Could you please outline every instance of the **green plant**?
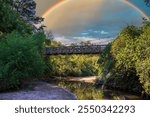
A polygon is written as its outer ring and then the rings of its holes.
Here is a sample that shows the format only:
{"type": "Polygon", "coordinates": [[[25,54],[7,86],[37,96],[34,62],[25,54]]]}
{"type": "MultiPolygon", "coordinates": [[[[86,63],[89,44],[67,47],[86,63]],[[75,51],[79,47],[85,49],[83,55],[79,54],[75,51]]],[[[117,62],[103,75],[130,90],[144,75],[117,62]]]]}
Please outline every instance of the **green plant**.
{"type": "Polygon", "coordinates": [[[14,9],[15,9],[13,4],[14,0],[0,0],[0,18],[1,16],[0,21],[0,40],[4,38],[7,34],[8,33],[10,33],[15,30],[22,34],[26,35],[28,34],[32,34],[33,30],[31,26],[24,21],[20,16],[14,9]]]}
{"type": "Polygon", "coordinates": [[[39,51],[39,46],[37,46],[37,40],[41,38],[34,39],[34,36],[30,35],[25,37],[20,34],[17,32],[12,32],[12,33],[7,35],[5,39],[1,42],[0,43],[0,87],[4,89],[15,87],[16,87],[19,85],[20,81],[20,79],[27,78],[36,78],[42,76],[44,71],[44,67],[45,67],[43,59],[39,51]]]}
{"type": "Polygon", "coordinates": [[[120,34],[111,44],[106,47],[99,59],[99,62],[102,68],[103,79],[104,78],[108,80],[106,80],[106,85],[112,88],[116,88],[126,90],[137,92],[142,92],[142,88],[140,87],[143,87],[143,91],[147,93],[146,94],[150,95],[150,72],[149,74],[150,68],[150,64],[149,66],[150,58],[150,23],[146,22],[143,26],[139,27],[131,26],[129,26],[123,29],[123,30],[120,34]]]}
{"type": "Polygon", "coordinates": [[[139,37],[139,40],[137,42],[136,52],[138,59],[136,63],[137,76],[138,74],[139,76],[139,78],[144,90],[146,94],[150,95],[150,32],[149,34],[150,30],[150,23],[148,23],[142,27],[141,28],[142,33],[139,37]]]}
{"type": "Polygon", "coordinates": [[[144,60],[139,62],[137,65],[137,72],[139,76],[141,84],[143,85],[143,88],[146,93],[146,94],[150,95],[150,58],[148,58],[144,60]]]}

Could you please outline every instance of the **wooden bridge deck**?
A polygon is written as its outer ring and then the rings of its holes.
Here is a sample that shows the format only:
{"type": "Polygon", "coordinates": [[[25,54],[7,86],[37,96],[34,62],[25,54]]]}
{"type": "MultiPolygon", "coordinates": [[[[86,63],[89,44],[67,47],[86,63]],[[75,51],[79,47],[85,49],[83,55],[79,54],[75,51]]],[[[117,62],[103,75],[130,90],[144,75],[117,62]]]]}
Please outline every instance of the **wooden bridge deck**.
{"type": "Polygon", "coordinates": [[[100,54],[106,46],[107,45],[87,45],[85,46],[65,46],[53,47],[49,47],[45,48],[45,55],[63,55],[78,54],[100,54]]]}

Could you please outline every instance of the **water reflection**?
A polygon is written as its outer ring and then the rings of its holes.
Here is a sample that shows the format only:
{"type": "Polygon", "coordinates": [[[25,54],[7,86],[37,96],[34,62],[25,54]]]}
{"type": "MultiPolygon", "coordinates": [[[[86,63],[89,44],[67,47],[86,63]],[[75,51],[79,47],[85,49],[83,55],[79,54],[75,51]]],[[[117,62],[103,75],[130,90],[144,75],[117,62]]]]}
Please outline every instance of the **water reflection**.
{"type": "Polygon", "coordinates": [[[141,96],[140,96],[136,94],[127,92],[112,90],[104,89],[103,91],[102,87],[97,87],[92,83],[77,82],[73,81],[57,80],[53,80],[55,81],[48,81],[51,83],[57,84],[59,86],[63,88],[67,89],[71,92],[75,94],[79,100],[140,100],[142,99],[141,96]]]}

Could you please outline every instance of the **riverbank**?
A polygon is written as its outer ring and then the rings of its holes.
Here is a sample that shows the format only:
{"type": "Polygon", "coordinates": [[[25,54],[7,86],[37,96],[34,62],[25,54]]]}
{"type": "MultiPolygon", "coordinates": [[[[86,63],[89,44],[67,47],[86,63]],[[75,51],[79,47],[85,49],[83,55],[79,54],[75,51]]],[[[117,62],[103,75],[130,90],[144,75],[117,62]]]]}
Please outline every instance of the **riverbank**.
{"type": "Polygon", "coordinates": [[[112,78],[113,79],[109,78],[111,79],[107,79],[105,82],[104,87],[106,89],[117,91],[127,92],[133,94],[138,95],[144,100],[149,100],[150,98],[150,96],[143,92],[143,89],[141,85],[140,85],[138,80],[130,79],[131,78],[127,79],[129,78],[117,80],[112,78]]]}
{"type": "Polygon", "coordinates": [[[24,83],[23,87],[19,90],[17,91],[0,93],[0,100],[75,100],[77,99],[75,95],[67,90],[68,89],[62,88],[61,88],[53,84],[45,83],[47,82],[37,81],[31,81],[33,82],[28,82],[24,83]]]}
{"type": "Polygon", "coordinates": [[[85,77],[67,77],[61,78],[67,81],[75,81],[76,83],[76,81],[80,82],[91,83],[95,83],[96,82],[97,76],[89,76],[85,77]]]}
{"type": "Polygon", "coordinates": [[[52,81],[51,79],[47,80],[48,83],[58,85],[60,87],[64,88],[68,90],[74,94],[76,95],[78,100],[142,100],[143,98],[138,94],[133,92],[129,92],[124,90],[112,89],[108,89],[104,87],[106,86],[101,86],[104,84],[98,85],[95,82],[97,79],[95,76],[90,76],[92,77],[68,77],[62,78],[64,77],[58,78],[54,78],[52,81]],[[92,81],[94,78],[94,82],[93,83],[92,81]]]}
{"type": "Polygon", "coordinates": [[[91,76],[87,77],[56,77],[43,79],[43,81],[33,80],[26,80],[21,82],[23,82],[21,88],[20,86],[20,90],[10,91],[6,91],[2,93],[0,93],[0,100],[77,100],[75,99],[82,100],[140,100],[145,99],[138,93],[136,93],[132,91],[126,91],[128,90],[117,88],[121,85],[114,85],[113,82],[105,84],[104,86],[104,82],[102,83],[99,82],[103,80],[98,80],[96,76],[91,76]],[[97,84],[97,82],[99,83],[101,84],[97,84]]]}
{"type": "Polygon", "coordinates": [[[93,77],[69,77],[58,79],[54,78],[49,78],[49,80],[43,81],[26,81],[19,90],[0,93],[0,100],[77,100],[75,99],[82,100],[141,100],[142,98],[141,96],[137,94],[132,92],[128,92],[120,90],[107,89],[103,89],[103,87],[98,86],[98,88],[95,84],[96,76],[91,76],[93,77]]]}

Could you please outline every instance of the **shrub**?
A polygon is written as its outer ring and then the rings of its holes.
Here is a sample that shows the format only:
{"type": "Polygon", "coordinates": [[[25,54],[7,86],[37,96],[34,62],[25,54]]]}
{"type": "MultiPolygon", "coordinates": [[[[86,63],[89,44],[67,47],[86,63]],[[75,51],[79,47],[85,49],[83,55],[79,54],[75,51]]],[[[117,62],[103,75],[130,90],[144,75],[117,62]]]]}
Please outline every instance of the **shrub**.
{"type": "Polygon", "coordinates": [[[150,30],[150,23],[149,23],[145,25],[141,28],[142,33],[143,32],[140,36],[137,42],[136,53],[138,57],[138,62],[137,60],[136,66],[137,74],[139,75],[140,81],[146,94],[150,95],[150,32],[149,34],[150,30]]]}
{"type": "Polygon", "coordinates": [[[99,62],[103,70],[103,77],[108,79],[106,83],[108,84],[106,85],[112,85],[109,87],[113,87],[114,84],[114,88],[119,86],[120,89],[124,89],[132,91],[141,92],[143,86],[143,90],[147,93],[146,94],[150,95],[150,72],[149,74],[150,68],[150,64],[149,66],[150,60],[150,23],[145,23],[142,27],[138,28],[134,26],[129,26],[124,29],[120,34],[110,45],[111,46],[107,46],[100,57],[99,62]]]}
{"type": "Polygon", "coordinates": [[[112,75],[114,71],[114,68],[113,70],[115,63],[115,61],[111,53],[112,44],[108,44],[100,56],[100,57],[98,61],[98,63],[99,63],[102,70],[101,71],[101,77],[106,79],[112,77],[112,75]]]}
{"type": "Polygon", "coordinates": [[[50,55],[49,60],[51,67],[51,71],[48,72],[51,72],[51,75],[58,76],[86,76],[99,75],[100,71],[99,64],[97,64],[98,56],[94,55],[62,55],[58,56],[51,56],[50,55]]]}
{"type": "Polygon", "coordinates": [[[16,30],[22,34],[26,35],[27,34],[32,34],[33,30],[33,28],[21,18],[19,14],[13,9],[15,9],[13,4],[14,0],[0,0],[0,18],[1,16],[0,21],[0,40],[8,34],[6,33],[10,33],[15,30],[16,30]]]}
{"type": "Polygon", "coordinates": [[[28,36],[24,37],[18,33],[16,32],[12,32],[12,33],[7,35],[6,39],[3,39],[2,43],[1,41],[0,44],[0,88],[3,89],[11,88],[16,87],[19,85],[20,81],[20,79],[25,78],[33,78],[42,76],[42,75],[44,71],[44,62],[36,44],[37,44],[37,40],[41,38],[34,39],[35,36],[28,36]]]}
{"type": "Polygon", "coordinates": [[[124,29],[118,37],[117,40],[116,38],[112,44],[112,47],[111,52],[113,56],[116,61],[115,68],[120,72],[119,74],[123,76],[121,77],[128,77],[128,75],[136,73],[135,72],[135,63],[137,60],[136,52],[135,47],[137,46],[135,42],[137,41],[137,38],[139,35],[140,34],[138,28],[137,28],[133,26],[128,26],[128,27],[124,29]]]}
{"type": "Polygon", "coordinates": [[[146,94],[150,95],[150,58],[148,58],[144,60],[139,62],[137,66],[137,72],[140,78],[140,83],[141,83],[146,94]]]}

